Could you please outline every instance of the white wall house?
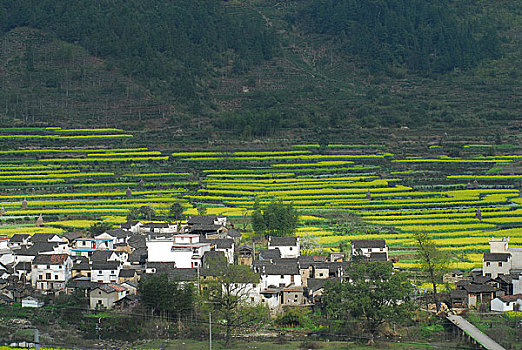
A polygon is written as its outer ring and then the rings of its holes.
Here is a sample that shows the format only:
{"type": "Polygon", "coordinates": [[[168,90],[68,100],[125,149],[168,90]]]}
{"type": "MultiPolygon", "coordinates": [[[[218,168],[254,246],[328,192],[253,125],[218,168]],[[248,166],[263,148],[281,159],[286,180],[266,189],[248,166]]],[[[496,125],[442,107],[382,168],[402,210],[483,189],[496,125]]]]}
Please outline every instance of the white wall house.
{"type": "Polygon", "coordinates": [[[176,268],[197,268],[201,266],[201,260],[205,252],[210,251],[211,243],[199,243],[199,235],[177,235],[170,238],[148,238],[146,242],[148,253],[148,262],[173,262],[176,268]]]}
{"type": "Polygon", "coordinates": [[[103,262],[93,262],[91,270],[91,282],[108,283],[117,283],[119,274],[121,269],[121,264],[117,261],[107,261],[103,262]]]}
{"type": "Polygon", "coordinates": [[[302,281],[300,272],[296,264],[268,264],[260,267],[259,270],[261,281],[261,288],[266,289],[270,287],[286,287],[291,285],[300,286],[302,285],[302,281]]]}
{"type": "Polygon", "coordinates": [[[386,261],[388,258],[388,247],[384,239],[377,239],[373,240],[367,239],[369,240],[357,240],[351,241],[351,255],[353,256],[362,255],[369,258],[371,257],[372,253],[386,253],[386,261]]]}
{"type": "Polygon", "coordinates": [[[505,312],[510,311],[515,311],[522,310],[522,293],[517,295],[510,295],[494,298],[496,299],[491,300],[491,311],[505,312]]]}
{"type": "Polygon", "coordinates": [[[79,238],[75,240],[72,245],[71,252],[72,255],[83,256],[87,256],[91,255],[94,251],[99,250],[114,250],[114,237],[108,238],[79,238]]]}
{"type": "Polygon", "coordinates": [[[72,271],[73,263],[70,257],[65,254],[39,254],[32,262],[31,283],[34,288],[45,291],[55,290],[54,291],[64,290],[67,282],[72,276],[72,271]]]}
{"type": "Polygon", "coordinates": [[[300,255],[300,241],[299,237],[269,237],[268,249],[279,249],[281,254],[281,258],[285,259],[286,258],[298,258],[300,255]]]}
{"type": "Polygon", "coordinates": [[[113,309],[114,303],[120,300],[126,296],[128,291],[123,287],[119,285],[113,284],[108,284],[95,288],[89,292],[89,303],[91,309],[113,309]]]}

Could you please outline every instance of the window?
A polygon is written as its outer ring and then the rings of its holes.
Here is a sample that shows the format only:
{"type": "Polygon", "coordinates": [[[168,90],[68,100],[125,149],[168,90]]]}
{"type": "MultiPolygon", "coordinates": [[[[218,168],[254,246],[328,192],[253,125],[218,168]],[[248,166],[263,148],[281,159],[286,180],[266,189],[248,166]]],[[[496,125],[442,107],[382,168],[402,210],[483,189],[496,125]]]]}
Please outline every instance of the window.
{"type": "Polygon", "coordinates": [[[489,267],[490,266],[490,262],[486,262],[486,266],[489,267]]]}
{"type": "Polygon", "coordinates": [[[50,273],[46,273],[46,278],[47,280],[51,279],[51,274],[50,273]]]}
{"type": "Polygon", "coordinates": [[[491,277],[491,273],[486,273],[485,276],[487,277],[491,277]]]}
{"type": "Polygon", "coordinates": [[[57,275],[54,276],[56,281],[57,280],[59,279],[59,276],[57,275]]]}
{"type": "Polygon", "coordinates": [[[280,278],[283,279],[284,277],[284,275],[280,275],[280,278]]]}
{"type": "Polygon", "coordinates": [[[293,249],[293,247],[290,247],[289,250],[292,251],[293,249]]]}
{"type": "Polygon", "coordinates": [[[111,272],[111,275],[115,275],[115,271],[113,269],[111,272]]]}
{"type": "Polygon", "coordinates": [[[47,265],[47,269],[50,269],[50,265],[47,265]]]}
{"type": "Polygon", "coordinates": [[[501,267],[502,267],[502,262],[498,262],[498,266],[501,267]]]}
{"type": "Polygon", "coordinates": [[[320,273],[319,276],[322,277],[323,277],[323,273],[320,273]]]}
{"type": "Polygon", "coordinates": [[[98,272],[98,275],[102,275],[103,273],[100,269],[98,272]]]}
{"type": "Polygon", "coordinates": [[[384,248],[380,248],[380,251],[383,252],[384,250],[384,248]]]}
{"type": "Polygon", "coordinates": [[[43,275],[39,275],[39,279],[42,280],[43,279],[43,275]]]}

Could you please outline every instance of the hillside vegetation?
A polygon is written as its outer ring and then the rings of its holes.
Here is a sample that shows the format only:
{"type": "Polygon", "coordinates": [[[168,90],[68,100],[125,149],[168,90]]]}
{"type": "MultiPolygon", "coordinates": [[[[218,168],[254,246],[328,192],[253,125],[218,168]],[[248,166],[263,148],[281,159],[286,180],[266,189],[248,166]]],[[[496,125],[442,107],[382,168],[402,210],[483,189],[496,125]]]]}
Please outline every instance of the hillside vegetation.
{"type": "Polygon", "coordinates": [[[521,24],[521,11],[515,0],[493,3],[484,1],[430,2],[422,0],[332,0],[274,1],[262,0],[226,1],[208,0],[196,1],[99,1],[64,3],[54,0],[5,0],[0,6],[0,28],[3,38],[0,71],[2,78],[0,120],[8,125],[92,125],[159,130],[165,136],[184,134],[196,139],[235,136],[247,138],[283,135],[318,139],[326,134],[341,139],[359,128],[390,127],[518,127],[520,104],[521,41],[516,34],[521,24]]]}

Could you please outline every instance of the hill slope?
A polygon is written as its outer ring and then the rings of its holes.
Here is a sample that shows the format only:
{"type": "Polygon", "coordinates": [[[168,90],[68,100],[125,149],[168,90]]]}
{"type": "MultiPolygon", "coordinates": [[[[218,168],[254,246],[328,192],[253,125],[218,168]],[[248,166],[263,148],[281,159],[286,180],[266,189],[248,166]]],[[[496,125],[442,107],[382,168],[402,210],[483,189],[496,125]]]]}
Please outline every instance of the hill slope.
{"type": "MultiPolygon", "coordinates": [[[[4,82],[0,96],[10,107],[0,112],[0,117],[7,124],[30,124],[35,114],[35,122],[88,124],[88,120],[103,118],[120,126],[133,129],[144,127],[162,130],[167,134],[190,129],[194,137],[211,138],[230,134],[248,137],[279,134],[318,138],[326,133],[341,138],[351,134],[354,128],[393,127],[506,127],[520,122],[521,43],[516,33],[522,22],[517,2],[510,0],[501,3],[477,2],[444,2],[448,9],[431,8],[422,0],[395,0],[364,2],[353,0],[257,1],[204,1],[205,9],[185,1],[173,3],[132,1],[132,6],[126,6],[121,16],[108,16],[121,1],[97,1],[79,9],[72,5],[58,5],[52,0],[42,2],[26,1],[6,1],[0,9],[1,28],[4,32],[4,45],[19,33],[18,25],[29,25],[42,29],[48,38],[55,37],[71,41],[75,50],[100,57],[97,74],[114,82],[113,73],[119,77],[120,91],[110,90],[103,92],[91,89],[92,78],[78,81],[77,88],[86,90],[80,94],[91,96],[92,105],[87,113],[82,103],[69,105],[70,113],[58,108],[33,112],[19,100],[28,101],[25,105],[35,105],[34,95],[56,106],[64,103],[63,91],[52,91],[53,81],[46,75],[56,68],[39,47],[46,43],[19,37],[20,44],[2,52],[4,82]],[[345,13],[338,6],[362,6],[367,3],[387,11],[397,5],[403,6],[402,17],[397,19],[400,28],[387,23],[397,11],[356,23],[358,28],[368,33],[365,41],[347,30],[356,18],[328,15],[345,13]],[[420,44],[407,48],[401,47],[409,34],[415,44],[432,39],[437,56],[420,44]],[[433,24],[430,32],[423,23],[444,15],[446,10],[457,14],[433,24]],[[93,11],[118,20],[97,19],[96,26],[89,24],[93,11]],[[421,17],[406,8],[413,3],[427,9],[421,17]],[[452,37],[446,40],[433,34],[437,26],[448,27],[443,34],[452,37]],[[437,62],[427,70],[410,62],[437,62]],[[31,52],[41,53],[31,66],[31,52]],[[133,98],[127,92],[139,91],[140,98],[133,98]],[[153,123],[142,123],[146,116],[155,119],[153,123]],[[138,30],[145,32],[135,38],[130,34],[138,30]],[[56,15],[77,11],[76,16],[56,15]],[[16,69],[5,63],[17,61],[16,69]],[[364,51],[366,40],[373,43],[364,51]],[[18,74],[25,79],[20,86],[18,74]],[[209,22],[200,28],[195,24],[209,22]],[[136,108],[120,108],[129,104],[136,108]],[[426,28],[423,33],[415,28],[426,28]]],[[[72,69],[66,59],[61,61],[61,76],[72,69]]],[[[73,60],[77,70],[89,71],[82,60],[73,60]]],[[[68,78],[58,78],[60,89],[68,78]]]]}

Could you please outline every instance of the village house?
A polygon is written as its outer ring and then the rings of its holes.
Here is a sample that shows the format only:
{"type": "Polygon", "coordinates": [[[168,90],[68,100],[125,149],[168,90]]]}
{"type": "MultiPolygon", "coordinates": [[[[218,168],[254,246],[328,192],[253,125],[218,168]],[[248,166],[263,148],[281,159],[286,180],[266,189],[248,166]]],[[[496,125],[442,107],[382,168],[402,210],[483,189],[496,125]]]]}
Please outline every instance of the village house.
{"type": "Polygon", "coordinates": [[[73,263],[70,257],[65,254],[39,254],[32,262],[31,283],[34,288],[44,291],[57,291],[64,290],[67,282],[72,276],[72,271],[73,263]]]}
{"type": "Polygon", "coordinates": [[[522,310],[522,294],[518,294],[516,295],[508,295],[500,297],[494,298],[491,302],[491,311],[503,312],[512,311],[517,311],[522,310]]]}
{"type": "Polygon", "coordinates": [[[77,256],[83,256],[88,257],[92,255],[95,251],[100,250],[114,250],[114,237],[109,237],[107,238],[77,238],[73,243],[71,251],[71,254],[77,256]]]}
{"type": "Polygon", "coordinates": [[[121,270],[121,264],[117,261],[95,261],[92,263],[91,274],[91,282],[108,283],[117,283],[120,270],[121,270]]]}
{"type": "Polygon", "coordinates": [[[31,236],[32,235],[26,234],[14,234],[9,240],[9,241],[8,245],[10,249],[17,249],[23,247],[21,246],[26,246],[29,244],[29,240],[31,236]]]}
{"type": "Polygon", "coordinates": [[[128,222],[121,224],[120,227],[122,229],[134,233],[132,234],[137,234],[140,232],[140,228],[142,224],[138,221],[128,221],[128,222]]]}
{"type": "Polygon", "coordinates": [[[509,240],[508,236],[499,239],[493,238],[489,239],[490,249],[490,253],[484,253],[483,260],[483,266],[482,270],[484,275],[492,278],[496,278],[500,275],[506,275],[511,274],[518,275],[522,274],[522,248],[508,248],[509,240]]]}
{"type": "Polygon", "coordinates": [[[89,304],[91,309],[112,309],[115,303],[123,298],[127,295],[127,290],[121,286],[116,284],[104,284],[92,289],[89,293],[89,304]]]}
{"type": "Polygon", "coordinates": [[[285,259],[290,258],[296,258],[300,256],[300,241],[299,237],[269,237],[268,245],[268,249],[279,249],[281,254],[281,258],[285,259]]]}
{"type": "MultiPolygon", "coordinates": [[[[384,239],[368,239],[366,240],[355,240],[351,242],[351,257],[359,256],[363,256],[369,259],[372,259],[372,255],[382,253],[384,253],[385,261],[388,260],[388,247],[384,239]]],[[[377,259],[378,256],[380,261],[382,259],[382,255],[375,255],[373,259],[377,259]]]]}
{"type": "Polygon", "coordinates": [[[203,256],[206,252],[211,250],[211,244],[207,242],[200,242],[200,236],[191,234],[181,234],[166,238],[147,238],[148,262],[171,262],[175,263],[176,268],[196,268],[201,266],[201,261],[203,256]]]}

